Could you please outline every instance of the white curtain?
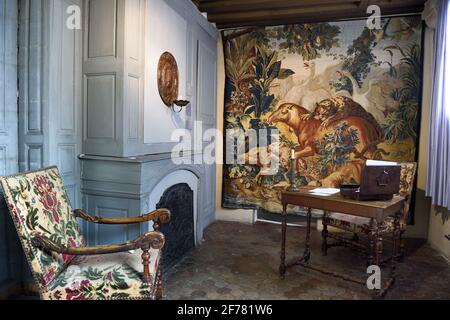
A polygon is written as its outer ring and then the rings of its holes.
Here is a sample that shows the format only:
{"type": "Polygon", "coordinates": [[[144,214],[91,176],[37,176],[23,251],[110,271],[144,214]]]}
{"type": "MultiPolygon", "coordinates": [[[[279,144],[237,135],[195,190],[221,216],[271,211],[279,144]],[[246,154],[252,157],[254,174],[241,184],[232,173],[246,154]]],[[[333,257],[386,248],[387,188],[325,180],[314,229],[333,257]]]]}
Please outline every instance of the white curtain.
{"type": "Polygon", "coordinates": [[[423,17],[431,28],[435,26],[435,49],[433,71],[433,84],[430,113],[429,139],[428,152],[428,164],[426,188],[426,195],[432,197],[432,204],[448,208],[450,209],[450,98],[450,25],[449,12],[450,8],[449,4],[450,0],[443,0],[441,1],[429,1],[424,12],[423,17]]]}

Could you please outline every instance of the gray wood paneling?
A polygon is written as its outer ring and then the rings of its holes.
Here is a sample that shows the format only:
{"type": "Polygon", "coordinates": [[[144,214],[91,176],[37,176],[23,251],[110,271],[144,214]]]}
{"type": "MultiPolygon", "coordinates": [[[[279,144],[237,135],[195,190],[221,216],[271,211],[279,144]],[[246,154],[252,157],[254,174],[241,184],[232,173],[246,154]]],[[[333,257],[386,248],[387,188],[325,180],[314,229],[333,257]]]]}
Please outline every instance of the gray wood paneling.
{"type": "MultiPolygon", "coordinates": [[[[152,143],[146,142],[145,135],[148,130],[144,123],[144,84],[145,70],[149,68],[145,47],[146,39],[151,39],[152,34],[145,29],[151,20],[163,19],[157,13],[147,12],[146,0],[121,0],[105,2],[100,0],[85,0],[86,13],[84,26],[85,52],[83,72],[85,78],[84,103],[84,127],[83,154],[123,157],[169,152],[176,143],[168,141],[163,143],[157,142],[152,143]],[[101,50],[103,54],[92,54],[91,46],[106,48],[111,45],[111,39],[115,39],[115,55],[107,54],[101,50]],[[91,81],[93,78],[115,74],[114,86],[105,80],[102,85],[91,81]],[[99,26],[92,20],[99,15],[99,7],[103,8],[106,22],[99,26]],[[112,15],[115,9],[115,23],[110,22],[112,15]],[[92,90],[93,86],[99,86],[101,90],[92,90]]],[[[173,30],[173,33],[187,32],[182,38],[181,47],[186,46],[186,53],[178,57],[180,65],[187,65],[180,70],[182,81],[180,88],[186,87],[186,96],[191,102],[186,115],[186,128],[192,129],[194,121],[198,119],[197,92],[197,41],[200,37],[209,38],[203,42],[215,56],[217,32],[196,9],[192,3],[182,0],[163,0],[181,18],[187,21],[187,30],[173,30]]],[[[216,91],[211,81],[205,90],[216,91]]],[[[170,27],[161,29],[170,37],[170,27]]],[[[166,23],[171,26],[166,20],[161,20],[162,27],[166,23]]],[[[211,116],[207,121],[213,123],[211,116]]],[[[147,104],[146,108],[154,107],[147,104]]]]}
{"type": "Polygon", "coordinates": [[[118,0],[83,0],[85,10],[83,27],[84,55],[82,67],[83,80],[82,101],[84,113],[83,118],[83,153],[91,154],[120,155],[123,149],[123,126],[122,128],[124,109],[117,107],[122,105],[124,98],[124,74],[123,64],[125,59],[124,44],[124,15],[125,6],[130,1],[118,0]]]}
{"type": "MultiPolygon", "coordinates": [[[[167,151],[171,149],[172,143],[146,144],[144,140],[144,70],[150,66],[145,64],[143,43],[146,37],[152,38],[152,32],[145,34],[145,19],[161,19],[156,12],[146,17],[145,0],[117,0],[116,7],[117,11],[115,29],[109,24],[110,28],[103,31],[102,37],[91,32],[91,25],[85,21],[84,40],[99,37],[98,41],[108,41],[114,33],[116,40],[116,56],[92,57],[86,50],[83,65],[84,89],[84,130],[83,153],[88,154],[82,158],[82,182],[83,206],[90,211],[105,216],[137,215],[153,208],[148,207],[148,197],[158,182],[173,171],[185,169],[193,172],[199,179],[198,201],[199,211],[199,224],[198,233],[201,237],[203,228],[214,220],[215,206],[215,166],[202,163],[190,165],[175,165],[167,151]],[[114,86],[111,75],[115,75],[114,86]],[[135,155],[137,158],[124,158],[135,155]]],[[[190,2],[182,0],[164,0],[166,4],[187,22],[186,38],[183,37],[182,46],[186,45],[186,56],[178,58],[186,61],[186,70],[180,70],[184,75],[187,97],[191,102],[186,118],[187,128],[192,130],[194,121],[203,121],[204,130],[216,127],[216,50],[217,32],[195,9],[190,2]]],[[[138,230],[111,229],[107,226],[103,227],[86,227],[90,244],[96,244],[121,241],[125,231],[128,239],[134,238],[138,230]]],[[[92,0],[85,0],[85,6],[90,7],[92,0]]],[[[196,155],[201,159],[201,153],[196,155]]]]}
{"type": "Polygon", "coordinates": [[[50,56],[48,68],[49,88],[49,102],[47,107],[48,121],[45,125],[49,128],[44,135],[49,148],[44,148],[46,158],[45,165],[57,164],[73,207],[80,207],[80,165],[77,157],[81,153],[82,127],[81,117],[82,111],[82,30],[72,30],[66,27],[67,8],[72,5],[83,6],[82,0],[52,0],[50,11],[52,13],[49,40],[50,56]]]}
{"type": "Polygon", "coordinates": [[[18,60],[19,66],[19,171],[26,171],[39,168],[44,166],[44,161],[43,106],[42,87],[44,83],[43,66],[43,15],[44,5],[42,0],[22,0],[20,4],[19,48],[19,56],[18,60]]]}
{"type": "Polygon", "coordinates": [[[88,22],[90,31],[88,34],[88,58],[98,58],[112,56],[116,56],[116,42],[117,22],[116,18],[117,12],[117,0],[90,0],[88,3],[88,22]]]}
{"type": "Polygon", "coordinates": [[[66,10],[71,5],[82,6],[82,0],[21,0],[20,5],[19,49],[19,171],[31,170],[51,165],[57,165],[63,173],[63,179],[66,186],[73,189],[72,206],[78,206],[79,200],[79,188],[80,184],[78,155],[81,151],[82,76],[81,72],[82,60],[82,30],[72,30],[66,27],[66,21],[68,17],[66,10]]]}
{"type": "Polygon", "coordinates": [[[139,116],[142,99],[141,98],[141,92],[142,94],[141,85],[141,78],[133,76],[128,76],[128,92],[129,96],[127,105],[128,109],[126,113],[128,120],[128,140],[134,140],[138,139],[139,133],[139,116]]]}
{"type": "MultiPolygon", "coordinates": [[[[208,35],[202,32],[198,32],[198,52],[197,75],[197,120],[202,122],[203,134],[206,130],[216,128],[216,69],[217,57],[215,47],[215,41],[208,35]]],[[[216,186],[215,173],[216,167],[215,163],[209,164],[203,161],[204,171],[204,176],[203,183],[205,194],[202,205],[206,216],[210,216],[215,214],[215,193],[216,186]]],[[[205,152],[205,146],[212,142],[203,141],[203,152],[205,152]]]]}
{"type": "MultiPolygon", "coordinates": [[[[66,27],[67,7],[71,5],[82,6],[82,0],[20,0],[19,30],[19,42],[18,71],[14,75],[14,83],[19,83],[18,115],[19,119],[19,138],[14,141],[19,150],[18,155],[19,171],[29,171],[51,165],[56,165],[60,168],[64,182],[73,206],[78,207],[80,200],[80,166],[77,156],[81,151],[81,104],[82,76],[81,72],[82,56],[82,34],[80,30],[72,30],[66,27]]],[[[31,280],[27,266],[23,275],[26,282],[31,280]]],[[[17,36],[17,22],[14,28],[14,32],[17,36]]],[[[18,254],[22,255],[22,250],[16,250],[18,254]]],[[[15,113],[17,118],[17,106],[15,113]]],[[[13,150],[7,152],[13,154],[13,150]]],[[[17,119],[13,123],[17,124],[17,119]]]]}
{"type": "Polygon", "coordinates": [[[86,139],[109,139],[114,140],[116,136],[116,111],[116,102],[115,98],[116,92],[116,78],[115,74],[104,74],[102,75],[87,75],[85,80],[86,98],[87,135],[86,139]]]}
{"type": "MultiPolygon", "coordinates": [[[[17,147],[18,139],[17,114],[17,37],[18,5],[17,0],[0,0],[0,176],[17,172],[18,168],[18,151],[17,147]]],[[[23,254],[8,211],[0,190],[0,290],[16,285],[21,281],[22,271],[21,265],[23,254]]]]}

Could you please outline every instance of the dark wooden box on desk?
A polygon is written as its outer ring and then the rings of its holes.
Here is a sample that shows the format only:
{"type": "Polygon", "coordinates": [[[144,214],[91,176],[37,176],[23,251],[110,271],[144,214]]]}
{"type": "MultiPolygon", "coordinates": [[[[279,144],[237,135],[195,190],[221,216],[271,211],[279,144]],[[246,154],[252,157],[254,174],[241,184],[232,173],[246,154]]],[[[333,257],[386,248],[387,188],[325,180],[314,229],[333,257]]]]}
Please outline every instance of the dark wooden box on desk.
{"type": "Polygon", "coordinates": [[[360,181],[360,185],[341,185],[340,189],[340,193],[344,196],[352,199],[365,201],[368,200],[391,200],[394,194],[398,194],[399,190],[400,177],[401,167],[398,165],[383,166],[375,165],[367,166],[365,165],[362,170],[360,181]]]}

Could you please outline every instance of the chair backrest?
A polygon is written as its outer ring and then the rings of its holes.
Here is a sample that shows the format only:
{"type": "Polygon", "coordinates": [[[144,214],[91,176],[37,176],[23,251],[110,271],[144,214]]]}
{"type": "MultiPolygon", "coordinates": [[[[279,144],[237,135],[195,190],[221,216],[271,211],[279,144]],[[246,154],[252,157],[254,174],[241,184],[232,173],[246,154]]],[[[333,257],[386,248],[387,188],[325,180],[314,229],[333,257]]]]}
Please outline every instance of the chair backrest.
{"type": "Polygon", "coordinates": [[[31,238],[35,232],[46,236],[53,241],[59,244],[69,246],[84,246],[85,242],[76,219],[73,214],[71,206],[57,167],[50,167],[35,171],[18,174],[0,178],[5,199],[10,213],[13,220],[32,272],[38,284],[41,291],[45,291],[47,286],[65,267],[71,261],[73,257],[69,255],[48,253],[34,247],[31,243],[31,238]]]}
{"type": "Polygon", "coordinates": [[[411,197],[414,186],[414,184],[417,168],[417,162],[404,162],[400,163],[401,167],[400,178],[400,187],[399,194],[406,198],[403,216],[402,215],[402,220],[406,220],[408,216],[411,201],[411,197]]]}

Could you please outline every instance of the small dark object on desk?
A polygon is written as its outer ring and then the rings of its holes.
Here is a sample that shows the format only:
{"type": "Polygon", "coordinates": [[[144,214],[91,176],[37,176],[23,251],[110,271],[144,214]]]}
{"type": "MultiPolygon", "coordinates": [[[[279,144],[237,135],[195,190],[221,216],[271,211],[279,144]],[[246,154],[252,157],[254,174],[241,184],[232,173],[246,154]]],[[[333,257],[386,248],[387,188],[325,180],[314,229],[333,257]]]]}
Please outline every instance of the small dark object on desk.
{"type": "Polygon", "coordinates": [[[348,198],[355,200],[367,201],[372,200],[385,200],[385,201],[389,200],[393,198],[393,194],[362,194],[360,191],[360,185],[348,184],[349,185],[343,184],[340,188],[340,194],[345,197],[348,198]]]}
{"type": "Polygon", "coordinates": [[[353,184],[345,184],[341,185],[340,190],[341,195],[356,200],[384,200],[386,201],[392,199],[393,195],[399,193],[400,175],[401,166],[364,166],[361,175],[361,185],[353,184]]]}
{"type": "Polygon", "coordinates": [[[340,186],[340,194],[345,197],[351,198],[355,198],[355,195],[358,195],[360,190],[360,185],[356,184],[344,184],[340,186]]]}

